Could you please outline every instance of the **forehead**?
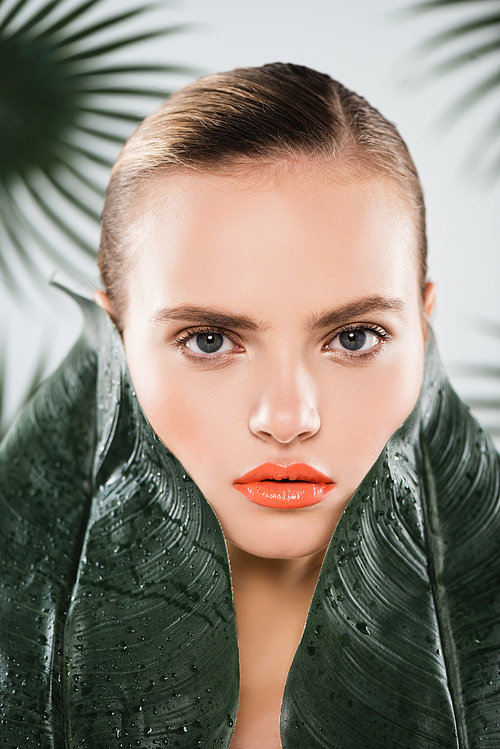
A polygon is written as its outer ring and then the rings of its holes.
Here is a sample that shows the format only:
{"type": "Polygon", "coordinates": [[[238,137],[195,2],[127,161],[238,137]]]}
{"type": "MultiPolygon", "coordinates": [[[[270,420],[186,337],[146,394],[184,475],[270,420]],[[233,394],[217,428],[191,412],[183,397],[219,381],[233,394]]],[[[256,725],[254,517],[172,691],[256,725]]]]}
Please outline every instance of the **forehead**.
{"type": "Polygon", "coordinates": [[[307,168],[297,163],[283,167],[252,166],[229,174],[205,174],[185,171],[152,179],[145,185],[129,228],[127,242],[132,261],[128,292],[131,305],[136,300],[153,309],[155,305],[193,303],[237,305],[250,295],[252,304],[268,309],[285,309],[293,299],[322,302],[348,303],[357,297],[379,294],[385,296],[418,295],[417,232],[411,211],[393,183],[379,178],[342,180],[334,168],[307,168]]]}

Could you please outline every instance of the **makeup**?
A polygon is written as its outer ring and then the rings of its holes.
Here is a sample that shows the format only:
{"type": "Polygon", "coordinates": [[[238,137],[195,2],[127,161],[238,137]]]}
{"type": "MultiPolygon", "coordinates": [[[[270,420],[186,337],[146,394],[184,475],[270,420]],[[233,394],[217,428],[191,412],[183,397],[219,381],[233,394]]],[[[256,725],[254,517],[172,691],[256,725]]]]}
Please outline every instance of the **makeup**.
{"type": "Polygon", "coordinates": [[[342,512],[392,434],[402,424],[415,405],[421,386],[424,356],[421,289],[409,245],[410,219],[394,197],[393,188],[383,180],[338,182],[335,165],[326,164],[324,178],[313,178],[307,158],[298,169],[284,164],[273,177],[267,166],[257,165],[247,172],[211,176],[183,171],[151,182],[147,189],[133,229],[138,261],[128,285],[123,332],[127,361],[139,402],[153,429],[193,479],[215,513],[227,540],[248,554],[264,558],[295,559],[312,555],[327,547],[342,512]],[[327,476],[242,476],[267,461],[280,465],[281,472],[295,462],[308,464],[327,476]]]}
{"type": "Polygon", "coordinates": [[[305,463],[296,463],[285,465],[274,463],[266,463],[255,468],[236,480],[233,485],[239,491],[254,503],[268,507],[279,509],[296,509],[311,506],[320,502],[334,487],[334,482],[328,477],[305,463]]]}

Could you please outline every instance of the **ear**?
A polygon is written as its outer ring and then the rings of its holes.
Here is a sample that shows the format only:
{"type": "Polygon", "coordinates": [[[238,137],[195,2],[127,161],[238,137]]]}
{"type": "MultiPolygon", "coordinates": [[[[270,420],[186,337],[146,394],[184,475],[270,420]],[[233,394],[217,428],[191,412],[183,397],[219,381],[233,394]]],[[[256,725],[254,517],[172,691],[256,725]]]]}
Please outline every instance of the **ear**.
{"type": "Polygon", "coordinates": [[[436,285],[432,282],[427,282],[425,286],[424,295],[424,307],[426,315],[428,318],[430,317],[434,307],[437,289],[436,285]]]}
{"type": "Polygon", "coordinates": [[[111,303],[108,294],[104,291],[99,290],[94,292],[94,302],[99,306],[113,319],[111,307],[111,303]]]}
{"type": "Polygon", "coordinates": [[[431,314],[434,307],[437,289],[435,284],[431,282],[427,282],[425,286],[423,303],[422,322],[422,328],[424,341],[426,341],[429,328],[431,314]]]}

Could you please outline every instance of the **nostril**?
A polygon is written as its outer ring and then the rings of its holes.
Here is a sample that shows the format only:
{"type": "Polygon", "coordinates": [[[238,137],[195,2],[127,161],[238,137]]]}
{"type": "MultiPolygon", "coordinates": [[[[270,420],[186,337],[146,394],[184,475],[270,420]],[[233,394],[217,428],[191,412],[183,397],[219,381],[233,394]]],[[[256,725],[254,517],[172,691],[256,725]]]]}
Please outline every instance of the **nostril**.
{"type": "Polygon", "coordinates": [[[317,404],[316,389],[313,379],[302,371],[296,371],[293,376],[289,371],[281,374],[274,369],[270,379],[263,379],[265,389],[255,407],[249,421],[250,430],[260,439],[267,441],[276,441],[281,444],[289,444],[296,440],[302,441],[311,437],[320,429],[320,419],[317,404]]]}

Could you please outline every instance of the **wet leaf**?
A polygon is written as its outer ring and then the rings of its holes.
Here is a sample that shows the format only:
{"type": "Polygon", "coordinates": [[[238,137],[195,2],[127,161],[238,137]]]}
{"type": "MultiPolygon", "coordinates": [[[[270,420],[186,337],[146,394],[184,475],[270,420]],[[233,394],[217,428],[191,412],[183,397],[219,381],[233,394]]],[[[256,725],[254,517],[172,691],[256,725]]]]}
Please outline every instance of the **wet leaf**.
{"type": "MultiPolygon", "coordinates": [[[[70,749],[125,747],[228,747],[237,710],[238,650],[225,541],[213,511],[182,467],[156,437],[141,412],[131,384],[119,336],[99,309],[85,301],[87,320],[84,336],[60,370],[42,387],[3,444],[0,461],[1,526],[1,694],[0,745],[70,749]]],[[[393,436],[345,511],[328,551],[286,687],[282,715],[283,749],[414,749],[498,747],[500,634],[499,467],[496,451],[446,381],[431,342],[428,349],[425,380],[417,406],[402,428],[393,436]]]]}
{"type": "Polygon", "coordinates": [[[177,461],[156,438],[139,409],[127,375],[121,340],[105,319],[93,330],[102,315],[89,302],[87,332],[61,369],[42,388],[3,445],[0,465],[2,570],[1,574],[2,664],[0,746],[106,748],[113,746],[227,746],[237,710],[238,682],[238,656],[228,562],[222,532],[211,509],[177,461]],[[102,344],[106,350],[102,360],[97,351],[102,344]]]}
{"type": "Polygon", "coordinates": [[[450,387],[431,342],[427,352],[425,380],[417,406],[402,428],[393,436],[343,514],[327,554],[313,598],[306,627],[287,681],[282,716],[283,746],[288,748],[383,749],[468,749],[500,746],[500,543],[499,458],[491,442],[450,387]]]}

